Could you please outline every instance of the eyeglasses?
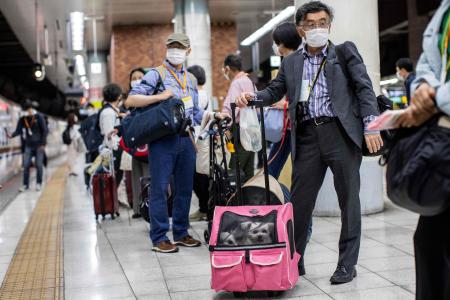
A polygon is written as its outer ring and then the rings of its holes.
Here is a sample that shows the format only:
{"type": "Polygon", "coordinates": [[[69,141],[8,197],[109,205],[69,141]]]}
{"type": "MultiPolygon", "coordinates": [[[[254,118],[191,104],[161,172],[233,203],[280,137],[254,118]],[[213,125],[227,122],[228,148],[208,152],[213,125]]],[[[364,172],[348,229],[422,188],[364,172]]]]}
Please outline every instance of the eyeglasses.
{"type": "Polygon", "coordinates": [[[181,44],[182,43],[175,42],[173,43],[172,43],[168,45],[167,46],[168,49],[179,49],[186,50],[189,49],[181,44]]]}
{"type": "Polygon", "coordinates": [[[326,29],[329,27],[330,23],[328,20],[322,20],[317,23],[311,22],[310,22],[303,24],[299,25],[306,31],[312,30],[318,28],[326,29]]]}

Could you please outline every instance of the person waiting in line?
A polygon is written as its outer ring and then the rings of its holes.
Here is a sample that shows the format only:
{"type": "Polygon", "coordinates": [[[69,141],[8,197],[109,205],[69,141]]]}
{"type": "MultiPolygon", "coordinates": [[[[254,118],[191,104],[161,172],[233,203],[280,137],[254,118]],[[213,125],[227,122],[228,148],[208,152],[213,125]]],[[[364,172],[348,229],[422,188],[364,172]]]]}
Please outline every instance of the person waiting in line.
{"type": "MultiPolygon", "coordinates": [[[[352,78],[347,79],[342,70],[340,65],[336,63],[336,47],[329,39],[333,12],[331,7],[320,1],[311,1],[301,6],[296,13],[295,20],[299,33],[305,40],[305,47],[284,58],[277,76],[266,89],[255,93],[257,97],[269,105],[277,102],[286,94],[289,101],[289,112],[291,124],[291,139],[293,166],[292,200],[295,218],[295,233],[296,249],[302,256],[299,265],[299,275],[305,275],[304,261],[309,227],[317,196],[328,168],[333,172],[334,181],[340,207],[342,211],[342,224],[339,245],[339,255],[337,267],[329,281],[333,284],[350,282],[357,275],[355,267],[358,261],[361,233],[361,214],[359,194],[360,190],[360,175],[359,171],[362,160],[362,148],[364,140],[371,153],[378,151],[382,145],[382,140],[379,132],[369,132],[366,127],[379,114],[376,97],[365,66],[355,45],[350,42],[344,43],[341,47],[350,61],[347,66],[352,78]],[[353,113],[356,106],[360,114],[353,113]],[[348,79],[354,82],[350,85],[348,79]],[[353,91],[350,86],[356,87],[353,91]]],[[[235,99],[238,106],[245,107],[255,94],[246,92],[235,99]]]]}
{"type": "MultiPolygon", "coordinates": [[[[272,34],[274,43],[273,48],[275,54],[282,57],[286,57],[298,49],[302,42],[302,39],[298,33],[295,24],[288,22],[290,23],[283,23],[276,27],[272,34]]],[[[269,161],[273,160],[269,165],[268,170],[270,175],[277,179],[278,179],[283,168],[291,152],[291,138],[290,125],[289,123],[283,140],[272,145],[269,154],[269,161]],[[277,156],[273,159],[276,154],[277,156]]],[[[288,103],[288,99],[284,98],[271,106],[271,107],[275,109],[283,110],[288,103]]]]}
{"type": "Polygon", "coordinates": [[[414,72],[414,68],[412,60],[409,58],[400,58],[396,63],[396,74],[398,79],[402,81],[404,81],[404,85],[406,90],[407,105],[409,106],[410,105],[411,95],[411,85],[416,78],[416,73],[414,72]]]}
{"type": "Polygon", "coordinates": [[[43,164],[46,141],[48,133],[48,128],[43,116],[34,110],[30,102],[26,101],[23,108],[26,113],[18,121],[16,129],[8,138],[13,138],[20,135],[24,145],[24,164],[23,185],[18,191],[23,192],[29,189],[29,185],[30,169],[33,157],[35,157],[35,166],[37,171],[36,182],[36,189],[37,191],[41,190],[43,175],[43,164]]]}
{"type": "MultiPolygon", "coordinates": [[[[241,93],[248,92],[255,92],[255,87],[248,75],[242,69],[242,61],[240,56],[234,54],[230,54],[225,58],[222,71],[226,79],[231,82],[221,111],[231,116],[231,104],[241,93]]],[[[240,164],[241,170],[244,174],[243,182],[245,182],[254,176],[254,169],[255,153],[251,151],[246,151],[238,139],[238,144],[233,146],[238,150],[238,157],[240,164]]],[[[235,169],[234,160],[234,154],[233,152],[230,162],[230,167],[233,171],[235,169]]],[[[239,128],[239,123],[240,119],[239,112],[239,107],[236,110],[236,116],[237,128],[239,128]]]]}
{"type": "MultiPolygon", "coordinates": [[[[148,177],[148,163],[133,157],[132,160],[131,180],[132,182],[133,204],[133,212],[132,218],[136,219],[141,217],[140,211],[141,193],[140,177],[148,177]]],[[[130,72],[129,81],[129,91],[140,84],[145,74],[144,69],[140,68],[135,68],[130,72]]]]}
{"type": "Polygon", "coordinates": [[[123,115],[120,111],[119,107],[122,97],[122,90],[118,84],[111,83],[104,86],[103,91],[103,98],[104,104],[101,110],[99,111],[98,124],[100,131],[104,138],[103,146],[113,151],[114,169],[116,182],[116,186],[119,186],[123,176],[123,172],[120,168],[120,164],[122,151],[118,145],[119,139],[116,135],[116,131],[115,127],[120,125],[120,120],[123,115]]]}
{"type": "MultiPolygon", "coordinates": [[[[209,191],[209,179],[208,175],[202,174],[195,172],[194,177],[194,186],[193,184],[194,191],[197,196],[199,200],[199,209],[188,217],[190,221],[199,221],[206,220],[206,216],[208,207],[209,191]]],[[[188,68],[187,70],[194,75],[197,80],[198,88],[198,93],[199,105],[204,111],[208,111],[212,112],[212,106],[209,99],[208,94],[204,86],[206,82],[206,77],[205,70],[201,66],[195,65],[188,68]]],[[[196,126],[196,133],[198,133],[198,130],[200,126],[196,126]]]]}
{"type": "MultiPolygon", "coordinates": [[[[402,127],[420,126],[439,112],[450,117],[450,48],[448,43],[450,39],[450,0],[443,0],[441,4],[424,33],[423,44],[423,52],[416,67],[417,77],[412,86],[413,95],[411,101],[411,105],[400,118],[399,122],[402,127]]],[[[414,243],[416,274],[416,300],[441,299],[450,299],[450,208],[445,213],[430,217],[421,216],[414,236],[414,243]]]]}
{"type": "MultiPolygon", "coordinates": [[[[194,145],[187,132],[180,134],[167,136],[153,142],[149,146],[149,171],[152,181],[150,188],[150,218],[151,222],[150,237],[153,245],[152,250],[158,252],[171,253],[179,251],[178,246],[197,247],[201,245],[200,241],[193,238],[188,234],[189,222],[189,213],[191,201],[196,158],[194,145]],[[166,236],[170,226],[167,205],[167,191],[172,174],[174,178],[174,192],[172,222],[172,227],[174,243],[166,236]]],[[[192,120],[194,125],[199,125],[205,113],[199,105],[197,83],[195,77],[190,75],[184,66],[186,58],[191,52],[189,37],[183,33],[172,33],[166,41],[167,52],[162,67],[151,69],[143,78],[140,84],[132,88],[126,102],[127,107],[143,107],[175,97],[182,99],[185,105],[185,115],[192,120]],[[159,80],[162,80],[165,90],[159,94],[153,95],[159,80]]],[[[209,117],[213,115],[208,113],[209,117]]]]}
{"type": "Polygon", "coordinates": [[[69,168],[69,176],[79,176],[76,172],[76,166],[78,154],[77,144],[79,139],[81,135],[79,131],[79,125],[77,125],[77,116],[73,113],[69,113],[67,120],[67,129],[69,132],[71,142],[68,146],[67,153],[67,164],[69,168]]]}

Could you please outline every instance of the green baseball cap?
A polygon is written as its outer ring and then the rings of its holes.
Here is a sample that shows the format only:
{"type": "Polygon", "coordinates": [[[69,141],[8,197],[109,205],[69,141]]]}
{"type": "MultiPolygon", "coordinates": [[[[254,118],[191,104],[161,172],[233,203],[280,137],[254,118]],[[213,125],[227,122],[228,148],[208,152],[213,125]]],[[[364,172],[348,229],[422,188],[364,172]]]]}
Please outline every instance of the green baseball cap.
{"type": "Polygon", "coordinates": [[[177,42],[184,46],[188,48],[190,47],[190,42],[189,38],[186,34],[182,33],[174,33],[170,34],[166,42],[166,45],[173,44],[171,43],[177,42]]]}

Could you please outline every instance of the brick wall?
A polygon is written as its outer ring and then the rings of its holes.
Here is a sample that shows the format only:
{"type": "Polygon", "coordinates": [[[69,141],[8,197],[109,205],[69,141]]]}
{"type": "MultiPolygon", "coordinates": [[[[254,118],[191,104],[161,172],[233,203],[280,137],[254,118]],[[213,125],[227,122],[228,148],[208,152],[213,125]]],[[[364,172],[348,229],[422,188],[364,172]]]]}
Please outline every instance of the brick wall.
{"type": "MultiPolygon", "coordinates": [[[[132,25],[128,26],[114,26],[111,39],[110,60],[110,80],[121,85],[124,90],[128,90],[128,78],[130,70],[137,67],[143,67],[157,66],[163,61],[166,52],[165,43],[167,37],[172,31],[172,25],[132,25]]],[[[236,52],[237,48],[237,37],[236,26],[233,24],[213,24],[211,34],[213,85],[213,96],[221,97],[225,97],[229,84],[224,78],[221,71],[224,59],[227,54],[236,52]]]]}
{"type": "MultiPolygon", "coordinates": [[[[213,24],[211,32],[212,63],[213,96],[216,96],[219,100],[225,97],[230,83],[225,79],[221,70],[223,65],[223,61],[227,55],[232,53],[236,53],[238,48],[237,33],[236,26],[233,24],[213,24]]],[[[220,107],[222,104],[220,101],[220,107]]]]}
{"type": "Polygon", "coordinates": [[[124,91],[128,90],[129,73],[133,68],[140,67],[148,67],[160,65],[166,55],[165,41],[167,37],[172,31],[172,25],[143,25],[139,26],[118,26],[114,27],[111,39],[110,59],[111,77],[111,81],[120,84],[124,91]]]}

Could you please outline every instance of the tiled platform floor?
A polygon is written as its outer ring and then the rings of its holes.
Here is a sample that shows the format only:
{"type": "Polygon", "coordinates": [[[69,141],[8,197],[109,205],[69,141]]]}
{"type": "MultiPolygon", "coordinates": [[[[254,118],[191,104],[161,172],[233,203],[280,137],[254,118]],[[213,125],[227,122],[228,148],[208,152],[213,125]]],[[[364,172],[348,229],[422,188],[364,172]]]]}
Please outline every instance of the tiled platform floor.
{"type": "MultiPolygon", "coordinates": [[[[217,294],[210,289],[210,269],[208,251],[206,246],[191,249],[181,248],[180,252],[175,254],[156,254],[150,251],[150,243],[148,237],[148,225],[142,220],[137,221],[130,218],[131,211],[122,209],[120,218],[113,220],[107,219],[99,224],[95,222],[91,202],[87,196],[80,179],[71,178],[67,184],[64,223],[64,245],[65,295],[67,300],[76,299],[217,299],[231,298],[233,294],[225,293],[217,294]]],[[[415,282],[412,237],[417,220],[417,216],[388,204],[385,212],[363,218],[363,235],[360,255],[359,276],[351,283],[332,287],[328,280],[335,268],[337,259],[337,241],[339,237],[340,223],[339,218],[315,218],[312,239],[306,254],[307,276],[300,279],[297,287],[292,291],[285,293],[282,297],[308,300],[331,299],[346,299],[383,300],[396,299],[403,300],[414,299],[414,286],[415,282]]],[[[192,234],[198,238],[202,238],[206,222],[192,223],[192,234]]],[[[265,295],[254,295],[260,297],[265,295]]]]}
{"type": "MultiPolygon", "coordinates": [[[[65,195],[64,220],[64,290],[66,299],[196,299],[220,299],[233,298],[231,293],[216,293],[209,288],[210,272],[208,251],[205,245],[199,248],[190,249],[182,248],[180,252],[175,254],[156,254],[150,251],[150,243],[148,237],[148,226],[144,221],[131,219],[131,211],[125,208],[121,210],[121,216],[115,220],[108,219],[96,224],[92,208],[92,203],[85,189],[81,177],[68,179],[65,195]]],[[[314,223],[312,240],[307,249],[306,258],[307,276],[300,279],[296,289],[283,294],[282,298],[315,300],[326,299],[361,299],[365,300],[414,299],[414,267],[412,237],[417,221],[417,216],[388,204],[384,213],[363,217],[363,234],[357,278],[351,283],[332,287],[328,280],[334,270],[337,259],[337,241],[339,237],[340,223],[339,218],[315,218],[314,223]]],[[[18,239],[39,193],[20,194],[0,216],[0,279],[2,279],[18,239]]],[[[191,234],[201,239],[206,222],[192,223],[191,234]]],[[[194,199],[193,210],[197,206],[194,199]]],[[[265,296],[256,294],[260,298],[265,296]]]]}

